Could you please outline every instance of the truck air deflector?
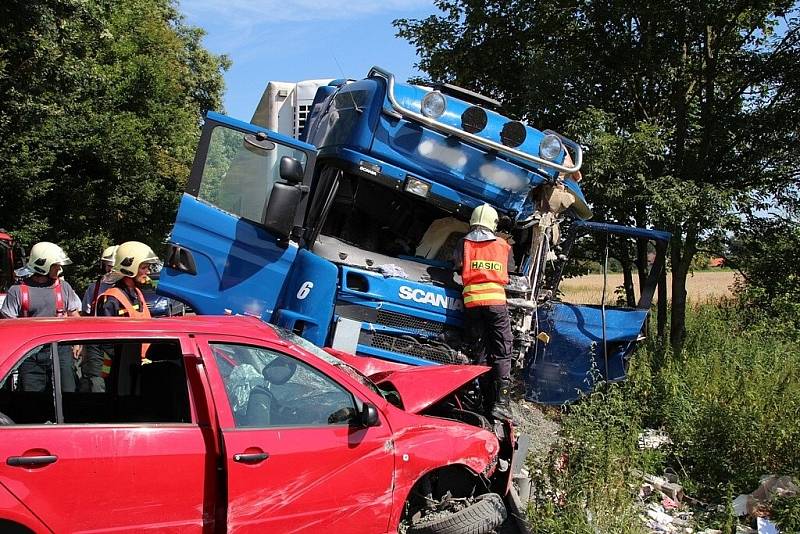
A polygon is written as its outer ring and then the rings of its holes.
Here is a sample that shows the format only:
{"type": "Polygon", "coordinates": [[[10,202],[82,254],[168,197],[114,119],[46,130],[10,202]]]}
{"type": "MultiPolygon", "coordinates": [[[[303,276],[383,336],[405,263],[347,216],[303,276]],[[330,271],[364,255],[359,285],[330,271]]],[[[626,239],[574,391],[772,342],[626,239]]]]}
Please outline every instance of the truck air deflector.
{"type": "Polygon", "coordinates": [[[524,161],[532,165],[546,167],[567,174],[571,174],[580,170],[582,163],[582,149],[577,143],[564,137],[560,136],[563,143],[574,151],[574,165],[562,165],[516,149],[457,128],[429,118],[406,107],[399,102],[395,94],[395,80],[394,75],[378,67],[373,67],[369,72],[368,77],[378,76],[386,80],[387,86],[387,97],[393,109],[405,118],[419,123],[436,130],[446,135],[452,135],[479,146],[493,150],[524,161]]]}

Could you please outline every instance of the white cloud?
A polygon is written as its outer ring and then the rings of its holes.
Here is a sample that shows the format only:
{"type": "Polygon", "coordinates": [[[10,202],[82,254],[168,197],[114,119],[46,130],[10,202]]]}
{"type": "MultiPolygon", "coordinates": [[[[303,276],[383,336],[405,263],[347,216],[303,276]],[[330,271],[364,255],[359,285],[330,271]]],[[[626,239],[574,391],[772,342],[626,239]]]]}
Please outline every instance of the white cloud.
{"type": "Polygon", "coordinates": [[[424,7],[432,7],[432,0],[251,0],[180,0],[180,6],[182,11],[188,15],[190,19],[199,20],[209,17],[220,18],[235,26],[248,27],[258,24],[288,22],[336,20],[352,19],[379,13],[396,13],[398,17],[402,17],[404,11],[414,10],[424,7]]]}

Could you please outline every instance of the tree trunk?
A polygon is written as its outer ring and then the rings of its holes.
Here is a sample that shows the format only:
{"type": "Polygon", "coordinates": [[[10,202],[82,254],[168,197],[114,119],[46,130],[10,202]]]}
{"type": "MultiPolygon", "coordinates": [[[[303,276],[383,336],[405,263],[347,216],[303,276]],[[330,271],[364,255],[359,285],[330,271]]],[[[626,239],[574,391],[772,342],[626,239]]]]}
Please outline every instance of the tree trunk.
{"type": "Polygon", "coordinates": [[[686,332],[685,321],[687,302],[686,282],[693,257],[696,251],[696,232],[692,230],[688,231],[683,243],[680,238],[680,230],[674,233],[671,244],[672,270],[672,288],[670,334],[670,341],[675,355],[679,354],[682,350],[686,332]]]}
{"type": "Polygon", "coordinates": [[[625,293],[626,306],[631,307],[636,307],[636,301],[632,271],[633,264],[629,261],[626,261],[623,265],[623,282],[625,293]]]}
{"type": "Polygon", "coordinates": [[[657,303],[657,335],[659,342],[663,345],[666,333],[667,313],[668,308],[667,305],[668,294],[667,289],[667,279],[666,264],[663,268],[659,278],[657,289],[658,300],[657,303]]]}

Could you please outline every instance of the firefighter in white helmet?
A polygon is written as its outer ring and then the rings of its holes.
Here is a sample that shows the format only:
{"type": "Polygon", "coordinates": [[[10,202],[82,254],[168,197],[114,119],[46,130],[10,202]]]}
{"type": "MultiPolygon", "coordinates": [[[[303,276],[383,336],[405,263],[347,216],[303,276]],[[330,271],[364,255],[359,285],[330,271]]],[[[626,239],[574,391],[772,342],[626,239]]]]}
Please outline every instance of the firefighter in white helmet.
{"type": "Polygon", "coordinates": [[[511,246],[506,240],[495,235],[499,219],[497,211],[490,205],[484,204],[475,208],[470,219],[470,230],[454,252],[454,266],[461,274],[463,287],[462,292],[464,302],[465,330],[467,341],[473,349],[473,363],[492,366],[492,381],[481,381],[481,387],[490,414],[496,418],[510,419],[510,378],[513,337],[506,303],[505,288],[509,280],[508,275],[514,264],[511,246]]]}
{"type": "MultiPolygon", "coordinates": [[[[78,316],[81,304],[80,300],[70,284],[61,278],[63,271],[62,267],[72,263],[61,247],[51,242],[39,242],[32,247],[26,266],[16,271],[16,275],[22,280],[10,288],[0,310],[0,316],[5,318],[78,316]]],[[[19,368],[21,386],[24,391],[43,391],[53,384],[50,350],[49,345],[25,359],[19,368]]],[[[76,377],[73,365],[73,351],[69,345],[60,345],[58,350],[60,366],[60,379],[62,391],[74,392],[76,388],[76,377]]]]}
{"type": "Polygon", "coordinates": [[[109,280],[107,276],[112,270],[115,258],[115,253],[118,247],[117,245],[112,245],[104,249],[99,260],[99,274],[96,280],[88,286],[82,301],[82,313],[85,315],[93,315],[94,306],[99,296],[114,285],[109,280]]]}

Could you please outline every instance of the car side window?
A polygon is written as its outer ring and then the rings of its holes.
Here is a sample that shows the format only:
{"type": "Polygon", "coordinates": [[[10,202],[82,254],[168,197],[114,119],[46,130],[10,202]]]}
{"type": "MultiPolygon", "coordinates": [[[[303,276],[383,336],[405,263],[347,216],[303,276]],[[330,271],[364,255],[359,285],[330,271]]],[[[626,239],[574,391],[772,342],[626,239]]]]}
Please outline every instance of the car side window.
{"type": "Polygon", "coordinates": [[[348,424],[356,415],[355,403],[352,394],[326,375],[315,368],[285,354],[261,347],[233,344],[212,343],[211,348],[222,376],[233,412],[236,426],[261,428],[280,427],[303,427],[348,424]]]}
{"type": "Polygon", "coordinates": [[[53,424],[57,422],[55,405],[53,368],[52,363],[51,344],[47,344],[38,346],[24,354],[14,367],[0,382],[0,425],[21,424],[53,424]]]}
{"type": "Polygon", "coordinates": [[[48,424],[53,423],[78,424],[185,423],[191,422],[187,380],[179,340],[162,340],[145,341],[139,340],[119,340],[68,342],[59,342],[56,347],[58,375],[54,377],[50,344],[42,345],[28,352],[14,369],[0,383],[0,413],[6,416],[6,424],[48,424]],[[56,381],[60,384],[60,391],[55,392],[56,381]]]}

